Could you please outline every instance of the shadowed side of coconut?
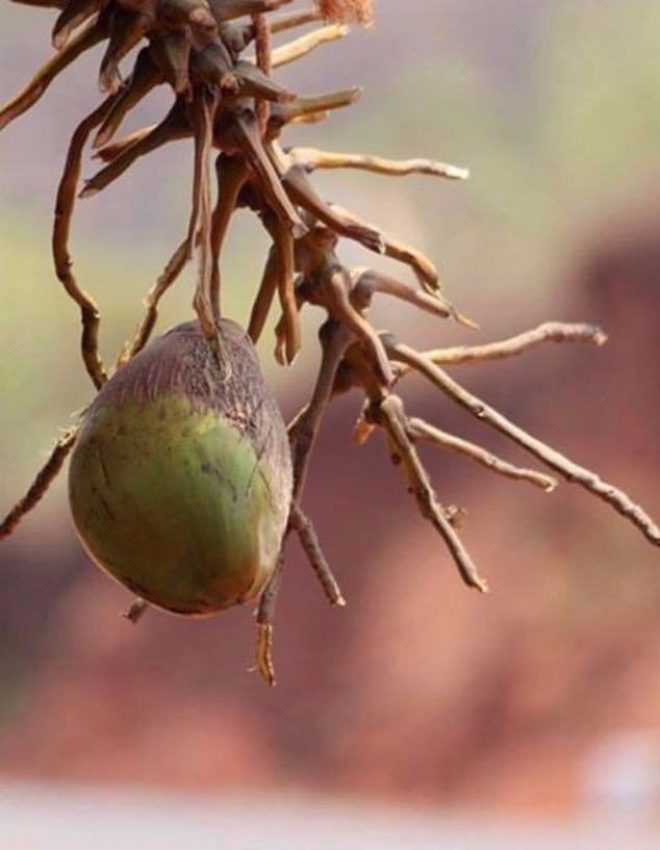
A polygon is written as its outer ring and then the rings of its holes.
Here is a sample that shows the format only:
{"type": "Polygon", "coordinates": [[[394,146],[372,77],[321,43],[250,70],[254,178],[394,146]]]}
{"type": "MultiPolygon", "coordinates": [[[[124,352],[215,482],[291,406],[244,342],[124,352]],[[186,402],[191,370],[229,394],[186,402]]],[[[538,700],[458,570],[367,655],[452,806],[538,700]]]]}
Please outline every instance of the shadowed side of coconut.
{"type": "Polygon", "coordinates": [[[278,407],[264,381],[253,345],[238,324],[220,319],[219,328],[232,372],[225,381],[197,322],[181,324],[153,342],[109,380],[87,411],[70,466],[69,494],[74,523],[84,547],[97,565],[152,605],[183,615],[206,615],[257,597],[275,568],[288,517],[292,487],[290,450],[285,427],[278,407]]]}

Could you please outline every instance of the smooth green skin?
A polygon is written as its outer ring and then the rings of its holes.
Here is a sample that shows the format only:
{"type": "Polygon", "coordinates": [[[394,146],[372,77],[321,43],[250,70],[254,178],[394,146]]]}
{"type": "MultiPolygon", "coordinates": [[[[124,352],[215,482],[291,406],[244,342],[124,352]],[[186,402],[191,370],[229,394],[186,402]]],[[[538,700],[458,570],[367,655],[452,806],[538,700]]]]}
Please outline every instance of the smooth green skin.
{"type": "Polygon", "coordinates": [[[146,404],[134,402],[120,406],[103,406],[89,410],[71,459],[69,475],[69,496],[75,527],[86,550],[99,567],[151,604],[178,614],[206,615],[257,596],[275,568],[289,507],[275,502],[272,474],[263,459],[257,458],[251,442],[218,413],[194,411],[182,395],[168,395],[146,404]]]}

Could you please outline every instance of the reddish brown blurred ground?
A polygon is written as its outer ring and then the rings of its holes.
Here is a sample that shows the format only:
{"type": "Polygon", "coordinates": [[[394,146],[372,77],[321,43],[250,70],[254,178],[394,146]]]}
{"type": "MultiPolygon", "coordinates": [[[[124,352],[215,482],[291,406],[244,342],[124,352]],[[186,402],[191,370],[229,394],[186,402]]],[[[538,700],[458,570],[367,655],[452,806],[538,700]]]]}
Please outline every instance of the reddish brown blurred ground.
{"type": "MultiPolygon", "coordinates": [[[[52,559],[50,539],[36,540],[27,529],[2,553],[0,611],[3,645],[23,651],[21,684],[0,728],[0,764],[5,774],[79,780],[130,781],[198,787],[282,788],[296,786],[494,806],[568,811],[576,803],[584,755],[610,730],[656,724],[660,711],[660,573],[657,553],[606,507],[565,484],[551,498],[443,456],[429,457],[439,494],[469,508],[464,537],[495,591],[484,599],[462,587],[441,544],[416,513],[378,437],[360,451],[349,444],[357,397],[339,403],[327,424],[315,461],[308,502],[350,603],[346,611],[329,611],[297,552],[291,556],[279,610],[276,649],[281,684],[271,693],[247,670],[254,636],[249,611],[234,611],[208,622],[183,622],[153,612],[135,629],[116,618],[128,597],[84,561],[72,541],[58,551],[62,570],[48,570],[49,580],[22,565],[29,555],[52,559]]],[[[584,252],[556,315],[518,318],[509,331],[547,318],[596,320],[611,333],[606,349],[548,349],[477,373],[462,372],[467,382],[532,430],[620,485],[660,516],[659,380],[660,340],[660,220],[630,218],[600,234],[584,252]]],[[[415,385],[409,405],[425,416],[472,434],[483,433],[421,385],[415,385]]]]}

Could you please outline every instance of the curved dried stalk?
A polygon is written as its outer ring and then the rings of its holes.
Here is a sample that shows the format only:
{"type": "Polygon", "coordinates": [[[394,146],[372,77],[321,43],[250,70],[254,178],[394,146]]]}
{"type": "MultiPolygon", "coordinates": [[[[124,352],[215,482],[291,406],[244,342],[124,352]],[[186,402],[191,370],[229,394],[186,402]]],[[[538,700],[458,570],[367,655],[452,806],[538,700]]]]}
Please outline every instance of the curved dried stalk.
{"type": "MultiPolygon", "coordinates": [[[[383,249],[381,253],[410,267],[424,289],[432,293],[439,291],[441,287],[438,272],[432,261],[420,251],[393,238],[387,234],[381,232],[382,245],[383,249]]],[[[332,208],[336,214],[340,215],[345,219],[351,220],[356,224],[365,224],[355,214],[343,207],[332,203],[332,208]]]]}
{"type": "Polygon", "coordinates": [[[102,162],[109,163],[121,156],[131,147],[142,141],[154,131],[160,125],[154,124],[139,129],[115,141],[111,141],[96,151],[93,158],[101,160],[102,162]]]}
{"type": "Polygon", "coordinates": [[[146,311],[139,324],[130,343],[124,349],[117,359],[117,368],[120,367],[142,350],[148,341],[154,329],[158,316],[158,309],[161,299],[176,280],[189,260],[188,243],[188,237],[177,248],[167,264],[163,272],[145,298],[146,311]]]}
{"type": "Polygon", "coordinates": [[[91,146],[96,149],[101,148],[111,140],[129,111],[139,103],[156,87],[164,81],[164,75],[153,59],[149,48],[143,48],[138,55],[131,76],[115,101],[112,109],[100,128],[91,146]]]}
{"type": "Polygon", "coordinates": [[[301,348],[301,335],[298,308],[294,291],[295,266],[294,245],[294,240],[287,228],[279,221],[275,225],[276,231],[274,248],[277,259],[276,267],[277,275],[277,288],[284,319],[284,331],[286,363],[292,364],[301,348]]]}
{"type": "Polygon", "coordinates": [[[81,342],[81,352],[85,367],[94,385],[98,389],[104,384],[107,378],[98,349],[98,339],[100,316],[96,303],[86,292],[79,287],[73,272],[73,265],[68,246],[72,216],[74,211],[77,188],[80,177],[82,154],[85,145],[91,133],[105,118],[112,106],[113,99],[109,98],[78,125],[72,137],[62,177],[58,189],[55,209],[52,248],[56,274],[68,294],[80,307],[83,328],[81,342]]]}
{"type": "Polygon", "coordinates": [[[141,40],[150,30],[154,22],[152,16],[131,12],[117,12],[113,16],[108,44],[102,59],[99,74],[98,82],[100,90],[108,94],[116,94],[120,89],[123,83],[119,70],[119,63],[141,40]]]}
{"type": "Polygon", "coordinates": [[[212,216],[210,237],[212,261],[211,291],[210,296],[214,315],[221,316],[221,310],[220,289],[221,285],[220,264],[220,256],[231,218],[236,208],[240,192],[248,177],[248,169],[244,160],[220,155],[216,161],[216,172],[218,188],[216,205],[212,216]]]}
{"type": "MultiPolygon", "coordinates": [[[[567,342],[582,343],[602,346],[607,340],[607,335],[597,326],[586,324],[571,324],[556,322],[546,322],[534,329],[502,341],[479,346],[460,346],[433,350],[424,352],[423,356],[437,365],[469,365],[498,360],[520,355],[548,342],[562,343],[567,342]]],[[[407,366],[405,372],[411,367],[407,366]]]]}
{"type": "Polygon", "coordinates": [[[272,655],[274,614],[282,577],[284,545],[291,530],[296,527],[307,556],[331,604],[341,606],[346,603],[320,547],[315,532],[310,533],[310,524],[299,507],[306,480],[311,454],[319,432],[324,413],[332,395],[332,389],[337,368],[350,341],[350,334],[340,323],[329,319],[320,330],[322,353],[321,363],[310,402],[303,414],[296,430],[293,448],[293,490],[290,516],[277,566],[260,599],[257,615],[258,631],[256,658],[256,666],[263,679],[272,687],[276,682],[272,655]]]}
{"type": "Polygon", "coordinates": [[[171,142],[186,138],[192,135],[191,127],[185,113],[184,105],[177,101],[163,121],[146,132],[141,130],[134,134],[129,145],[125,141],[118,154],[112,158],[110,162],[85,183],[84,187],[80,194],[80,199],[91,197],[104,189],[117,179],[140,158],[171,142]]]}
{"type": "Polygon", "coordinates": [[[387,176],[399,177],[417,174],[444,178],[452,180],[467,180],[469,176],[469,169],[449,164],[421,158],[402,160],[394,160],[372,155],[332,152],[306,147],[295,147],[288,152],[294,162],[301,165],[309,172],[318,169],[330,170],[341,169],[356,169],[387,176]]]}
{"type": "Polygon", "coordinates": [[[42,499],[59,472],[75,443],[79,429],[77,425],[68,429],[57,442],[50,456],[35,478],[26,494],[11,510],[0,524],[0,540],[10,536],[24,516],[34,508],[42,499]]]}
{"type": "Polygon", "coordinates": [[[377,404],[372,404],[367,411],[367,420],[379,425],[385,429],[394,461],[401,464],[408,480],[409,490],[416,500],[423,516],[430,521],[443,538],[457,566],[461,576],[467,585],[484,593],[488,591],[488,585],[479,575],[475,565],[451,524],[451,514],[438,503],[428,476],[407,434],[402,402],[395,395],[389,395],[377,404]]]}
{"type": "Polygon", "coordinates": [[[226,377],[230,362],[226,356],[221,357],[221,343],[212,306],[211,293],[212,260],[211,247],[211,198],[210,156],[213,134],[213,121],[216,105],[216,101],[202,94],[193,106],[192,114],[194,126],[195,156],[192,205],[187,240],[187,255],[191,259],[197,239],[200,247],[200,253],[197,284],[193,301],[193,305],[197,313],[203,333],[214,351],[226,377]]]}
{"type": "Polygon", "coordinates": [[[290,523],[298,534],[303,549],[316,575],[330,605],[341,607],[346,607],[346,601],[326,559],[313,524],[296,503],[291,507],[290,523]]]}
{"type": "MultiPolygon", "coordinates": [[[[263,12],[252,15],[254,31],[256,58],[256,66],[266,77],[270,77],[272,73],[271,33],[269,21],[263,12]]],[[[262,137],[266,134],[270,112],[270,107],[267,100],[258,100],[256,104],[257,116],[262,137]]]]}

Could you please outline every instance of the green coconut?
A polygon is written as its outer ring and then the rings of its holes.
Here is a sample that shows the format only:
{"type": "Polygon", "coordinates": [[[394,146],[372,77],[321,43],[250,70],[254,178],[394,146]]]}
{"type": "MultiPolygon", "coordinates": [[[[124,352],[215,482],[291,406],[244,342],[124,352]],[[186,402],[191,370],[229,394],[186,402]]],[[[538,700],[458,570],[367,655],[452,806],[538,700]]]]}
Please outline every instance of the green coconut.
{"type": "Polygon", "coordinates": [[[75,528],[90,557],[103,570],[152,605],[182,615],[207,615],[257,597],[275,569],[289,513],[292,488],[291,461],[286,429],[278,407],[264,381],[253,345],[242,329],[232,321],[220,320],[219,329],[230,366],[230,377],[223,376],[197,322],[181,324],[150,344],[107,382],[88,409],[69,466],[69,497],[75,528]]]}

